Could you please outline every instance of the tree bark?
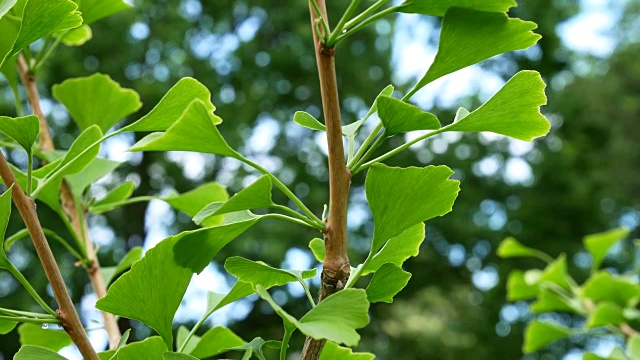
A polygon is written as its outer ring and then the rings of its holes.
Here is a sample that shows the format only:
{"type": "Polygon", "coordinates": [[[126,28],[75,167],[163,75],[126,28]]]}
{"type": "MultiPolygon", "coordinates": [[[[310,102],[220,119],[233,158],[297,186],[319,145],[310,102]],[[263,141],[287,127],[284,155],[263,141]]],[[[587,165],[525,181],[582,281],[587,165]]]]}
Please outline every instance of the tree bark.
{"type": "MultiPolygon", "coordinates": [[[[317,0],[318,5],[322,14],[317,14],[310,4],[311,25],[314,36],[315,50],[319,76],[328,148],[329,187],[330,185],[329,214],[324,235],[326,255],[323,264],[319,301],[344,288],[350,275],[350,265],[347,253],[347,214],[351,175],[346,165],[342,134],[342,127],[335,67],[335,59],[334,48],[326,48],[315,32],[314,22],[321,16],[328,22],[325,0],[317,0]]],[[[318,359],[326,341],[307,338],[302,353],[301,359],[307,360],[318,359]]]]}

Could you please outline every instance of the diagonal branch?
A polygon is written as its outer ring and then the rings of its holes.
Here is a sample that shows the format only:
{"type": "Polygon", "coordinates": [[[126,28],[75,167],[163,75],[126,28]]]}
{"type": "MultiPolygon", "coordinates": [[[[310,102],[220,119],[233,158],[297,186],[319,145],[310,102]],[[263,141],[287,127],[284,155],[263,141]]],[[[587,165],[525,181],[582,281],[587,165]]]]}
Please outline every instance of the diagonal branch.
{"type": "MultiPolygon", "coordinates": [[[[332,294],[344,288],[350,274],[350,265],[347,253],[347,212],[351,175],[346,166],[341,125],[340,107],[335,68],[334,48],[327,48],[321,42],[316,32],[314,32],[315,51],[319,75],[323,109],[328,145],[328,159],[330,191],[329,208],[329,215],[324,233],[326,252],[321,279],[320,301],[332,294]]],[[[318,359],[326,341],[307,338],[301,358],[307,360],[318,359]]],[[[314,6],[310,6],[312,28],[318,18],[328,19],[325,0],[316,0],[321,14],[318,14],[314,6]]]]}
{"type": "MultiPolygon", "coordinates": [[[[78,211],[79,208],[74,199],[66,181],[63,181],[61,191],[61,203],[63,211],[70,221],[78,239],[84,239],[84,243],[88,260],[86,267],[87,274],[98,299],[102,298],[106,295],[107,289],[102,276],[100,265],[96,256],[92,241],[87,230],[88,228],[85,219],[80,217],[78,211]]],[[[55,150],[46,119],[40,107],[40,99],[36,84],[34,75],[30,73],[24,56],[21,53],[18,58],[18,70],[27,92],[29,102],[34,113],[38,116],[40,123],[40,149],[47,151],[55,150]]],[[[107,331],[110,349],[115,349],[120,341],[121,333],[114,315],[106,312],[102,312],[105,330],[107,331]]]]}
{"type": "Polygon", "coordinates": [[[2,152],[0,152],[0,176],[7,187],[13,186],[12,197],[17,208],[23,219],[31,237],[59,307],[58,311],[61,323],[63,327],[86,360],[99,360],[97,355],[91,344],[75,309],[59,269],[44,234],[36,213],[35,203],[32,199],[28,198],[18,184],[2,152]]]}

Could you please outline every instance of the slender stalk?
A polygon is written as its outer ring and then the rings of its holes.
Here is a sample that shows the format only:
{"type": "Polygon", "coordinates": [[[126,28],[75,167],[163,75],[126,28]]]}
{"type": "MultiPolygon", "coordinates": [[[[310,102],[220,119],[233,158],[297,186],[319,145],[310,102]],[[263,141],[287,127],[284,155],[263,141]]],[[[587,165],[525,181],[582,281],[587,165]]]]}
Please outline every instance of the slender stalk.
{"type": "Polygon", "coordinates": [[[11,87],[14,98],[15,107],[17,116],[19,117],[23,117],[23,112],[22,105],[19,92],[17,86],[9,86],[11,87]]]}
{"type": "MultiPolygon", "coordinates": [[[[350,274],[350,265],[347,253],[347,212],[351,175],[346,166],[342,135],[340,107],[335,69],[335,63],[334,48],[328,48],[321,42],[318,36],[314,33],[314,42],[320,85],[328,146],[329,190],[329,215],[324,233],[326,255],[323,264],[319,301],[344,288],[350,274]]],[[[301,359],[308,360],[317,360],[324,346],[325,340],[314,340],[308,336],[302,351],[301,359]]],[[[317,3],[320,10],[319,14],[310,7],[312,25],[318,16],[328,20],[325,0],[319,0],[317,3]]]]}
{"type": "Polygon", "coordinates": [[[32,170],[33,164],[33,156],[29,151],[28,154],[28,160],[27,173],[26,194],[28,196],[30,196],[32,187],[32,174],[33,168],[32,170]]]}
{"type": "Polygon", "coordinates": [[[12,196],[15,204],[19,211],[31,236],[34,246],[42,264],[51,287],[59,307],[58,313],[60,317],[61,324],[86,360],[99,360],[97,355],[91,344],[75,309],[59,269],[44,234],[35,210],[35,203],[29,198],[25,194],[17,182],[15,177],[2,153],[0,151],[0,176],[7,187],[13,186],[12,196]]]}
{"type": "Polygon", "coordinates": [[[382,18],[399,10],[400,6],[393,6],[382,11],[370,17],[354,26],[353,28],[347,29],[347,31],[339,35],[335,40],[334,45],[339,43],[368,25],[382,18]]]}
{"type": "MultiPolygon", "coordinates": [[[[17,317],[0,315],[0,320],[12,321],[19,322],[27,323],[44,324],[60,324],[60,320],[56,318],[39,318],[21,317],[17,317]]],[[[96,359],[98,359],[97,356],[96,359]]]]}
{"type": "Polygon", "coordinates": [[[105,211],[111,210],[113,208],[127,205],[142,202],[147,202],[153,200],[161,199],[160,197],[154,196],[138,196],[140,197],[135,197],[103,205],[89,207],[91,212],[99,213],[105,211]]]}
{"type": "Polygon", "coordinates": [[[67,30],[61,34],[49,48],[45,50],[44,48],[40,51],[45,51],[44,56],[41,57],[39,52],[37,57],[35,66],[34,67],[33,72],[36,73],[49,58],[53,53],[62,40],[62,38],[66,35],[69,30],[67,30]]]}
{"type": "MultiPolygon", "coordinates": [[[[84,256],[86,254],[85,268],[91,283],[98,298],[106,296],[106,286],[100,270],[100,265],[94,251],[93,243],[88,233],[85,219],[80,206],[75,201],[66,181],[62,181],[61,190],[61,203],[63,211],[70,221],[77,239],[85,239],[84,244],[79,244],[84,256]]],[[[40,125],[40,151],[55,150],[46,119],[41,109],[39,95],[33,73],[29,71],[25,58],[21,54],[18,58],[18,70],[27,92],[29,101],[34,113],[38,116],[40,125]]],[[[106,312],[102,312],[105,328],[107,332],[111,349],[117,347],[121,334],[114,315],[106,312]]],[[[35,71],[45,63],[64,35],[63,34],[51,45],[36,67],[35,71]]],[[[39,187],[32,195],[36,198],[36,193],[43,187],[39,187]]],[[[106,136],[102,140],[118,133],[115,132],[106,136]]],[[[93,357],[89,358],[85,355],[86,360],[93,359],[93,357]]],[[[99,146],[100,143],[91,146],[99,146]]],[[[82,334],[86,335],[83,329],[82,334]]],[[[43,240],[44,235],[41,230],[43,240]]]]}
{"type": "Polygon", "coordinates": [[[363,155],[368,149],[369,145],[373,142],[377,135],[383,128],[383,124],[381,121],[372,132],[367,137],[351,160],[347,165],[348,168],[353,171],[353,167],[360,159],[363,155]]]}
{"type": "Polygon", "coordinates": [[[295,329],[296,328],[290,329],[286,327],[285,328],[285,332],[283,338],[283,340],[281,346],[280,356],[280,360],[286,360],[286,357],[289,341],[295,329]]]}
{"type": "Polygon", "coordinates": [[[335,42],[336,38],[342,33],[345,28],[345,25],[349,19],[355,11],[360,3],[360,0],[351,0],[350,4],[345,11],[343,15],[334,29],[328,37],[326,41],[326,46],[332,46],[335,42]]]}
{"type": "Polygon", "coordinates": [[[345,27],[347,29],[349,29],[371,15],[379,8],[389,1],[390,0],[380,0],[373,4],[363,12],[355,17],[346,23],[345,27]]]}
{"type": "Polygon", "coordinates": [[[312,308],[316,306],[315,302],[307,285],[304,279],[298,279],[299,283],[302,285],[308,299],[312,308]]]}
{"type": "Polygon", "coordinates": [[[353,167],[351,170],[355,173],[357,173],[360,167],[377,149],[385,139],[386,137],[384,129],[382,132],[371,146],[367,151],[361,158],[353,167]]]}
{"type": "Polygon", "coordinates": [[[49,315],[45,314],[29,312],[25,311],[16,310],[12,309],[0,308],[0,314],[22,317],[27,317],[45,319],[53,319],[58,320],[57,314],[53,315],[49,315]]]}
{"type": "Polygon", "coordinates": [[[301,214],[294,210],[285,206],[279,205],[275,205],[271,208],[276,209],[291,215],[291,216],[304,222],[310,226],[317,229],[322,230],[324,230],[324,223],[319,224],[301,214]]]}
{"type": "Polygon", "coordinates": [[[24,276],[13,264],[9,262],[7,268],[8,271],[16,278],[32,297],[42,308],[44,310],[51,315],[57,318],[57,314],[40,296],[24,276]]]}

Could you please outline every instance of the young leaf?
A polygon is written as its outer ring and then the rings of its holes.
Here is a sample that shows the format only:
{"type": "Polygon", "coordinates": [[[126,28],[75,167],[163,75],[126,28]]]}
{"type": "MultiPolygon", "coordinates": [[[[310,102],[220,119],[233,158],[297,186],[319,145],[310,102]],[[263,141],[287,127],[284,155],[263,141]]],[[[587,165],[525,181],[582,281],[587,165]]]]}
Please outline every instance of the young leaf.
{"type": "Polygon", "coordinates": [[[548,255],[538,250],[525,246],[512,237],[506,237],[500,244],[496,252],[498,256],[502,258],[525,257],[531,257],[538,258],[544,261],[548,262],[552,258],[548,255]]]}
{"type": "Polygon", "coordinates": [[[147,136],[135,144],[129,151],[191,151],[216,154],[240,159],[241,155],[231,148],[226,142],[218,130],[215,124],[222,121],[216,121],[217,116],[212,114],[203,101],[196,99],[189,106],[175,123],[163,133],[153,133],[147,136]]]}
{"type": "MultiPolygon", "coordinates": [[[[183,325],[178,328],[176,339],[176,349],[182,349],[185,342],[190,331],[188,328],[183,325]]],[[[189,339],[189,342],[185,348],[183,352],[187,354],[190,354],[200,340],[200,336],[194,335],[189,339]]]]}
{"type": "Polygon", "coordinates": [[[231,303],[255,293],[252,285],[241,281],[236,281],[236,282],[230,291],[226,294],[220,294],[212,292],[208,293],[207,304],[207,310],[205,313],[209,315],[219,309],[231,303]]]}
{"type": "Polygon", "coordinates": [[[409,228],[399,235],[390,239],[378,253],[374,255],[368,264],[362,271],[362,275],[366,275],[377,270],[385,264],[389,263],[397,265],[399,268],[410,257],[414,257],[418,255],[420,246],[425,238],[425,226],[422,222],[409,228]]]}
{"type": "Polygon", "coordinates": [[[20,343],[23,345],[34,345],[43,347],[54,351],[58,351],[64,347],[72,344],[71,339],[65,331],[57,330],[43,329],[41,325],[37,324],[25,323],[18,327],[18,332],[20,336],[20,343]]]}
{"type": "Polygon", "coordinates": [[[470,112],[466,109],[462,107],[460,107],[457,111],[455,116],[454,118],[454,122],[456,122],[464,118],[470,114],[470,112]]]}
{"type": "Polygon", "coordinates": [[[54,37],[58,38],[64,45],[70,47],[83,45],[87,42],[92,39],[93,34],[91,29],[88,25],[84,24],[83,25],[74,29],[68,30],[64,30],[53,33],[54,37]]]}
{"type": "Polygon", "coordinates": [[[430,0],[405,0],[398,12],[409,13],[413,13],[437,16],[443,16],[450,8],[454,7],[465,8],[479,11],[490,12],[506,12],[512,7],[517,6],[516,0],[430,0]]]}
{"type": "Polygon", "coordinates": [[[144,257],[133,265],[130,270],[115,281],[110,287],[106,296],[95,303],[98,309],[117,315],[141,321],[157,331],[167,345],[168,350],[172,348],[172,321],[192,276],[192,272],[188,269],[180,266],[174,261],[173,247],[185,233],[167,238],[148,251],[144,257]]]}
{"type": "Polygon", "coordinates": [[[179,234],[180,238],[174,246],[175,260],[180,266],[188,268],[194,272],[199,273],[208,265],[216,254],[225,246],[246,230],[258,222],[262,218],[247,211],[243,212],[226,214],[223,224],[219,226],[200,229],[193,231],[189,231],[179,234]]]}
{"type": "Polygon", "coordinates": [[[294,122],[304,127],[311,129],[311,130],[326,131],[325,125],[321,123],[311,115],[306,112],[302,111],[297,111],[294,115],[294,122]]]}
{"type": "Polygon", "coordinates": [[[448,131],[458,131],[475,132],[488,131],[526,141],[530,141],[536,138],[547,134],[550,128],[550,123],[540,112],[540,106],[546,104],[546,97],[544,93],[545,84],[538,73],[533,71],[521,71],[515,75],[486,103],[465,117],[447,127],[448,131]]]}
{"type": "MultiPolygon", "coordinates": [[[[64,176],[77,173],[85,169],[88,165],[92,163],[99,153],[99,146],[92,146],[102,138],[102,133],[99,127],[94,124],[82,132],[74,142],[64,157],[51,172],[56,174],[51,177],[45,178],[51,182],[46,187],[59,188],[52,185],[55,183],[54,179],[60,179],[64,176]],[[83,154],[81,153],[91,146],[90,150],[83,154]],[[61,169],[66,166],[64,170],[61,169]]],[[[38,188],[39,194],[43,189],[38,188]]]]}
{"type": "Polygon", "coordinates": [[[132,194],[135,188],[135,183],[132,181],[125,181],[110,191],[101,199],[92,204],[89,210],[94,213],[98,214],[112,210],[116,207],[115,203],[128,199],[132,194]]]}
{"type": "Polygon", "coordinates": [[[526,327],[523,348],[523,352],[526,354],[534,352],[543,347],[555,341],[568,337],[573,333],[572,329],[567,328],[558,324],[550,322],[544,322],[535,320],[526,327]]]}
{"type": "Polygon", "coordinates": [[[189,354],[199,359],[208,358],[223,353],[225,348],[238,346],[246,344],[244,340],[238,336],[229,329],[221,326],[217,326],[207,331],[201,338],[194,349],[189,354]]]}
{"type": "Polygon", "coordinates": [[[31,345],[27,345],[21,347],[19,351],[15,355],[13,359],[16,360],[35,360],[33,359],[42,360],[66,360],[68,359],[60,355],[56,352],[52,350],[43,347],[31,345]]]}
{"type": "Polygon", "coordinates": [[[602,271],[593,275],[583,286],[583,295],[588,298],[597,303],[603,301],[609,301],[614,303],[623,308],[625,308],[636,302],[640,296],[640,288],[636,283],[626,280],[621,277],[616,277],[606,271],[602,271]]]}
{"type": "Polygon", "coordinates": [[[368,299],[370,303],[382,302],[391,303],[393,302],[393,297],[405,287],[411,277],[411,273],[405,271],[394,264],[387,263],[377,270],[366,290],[368,299]]]}
{"type": "Polygon", "coordinates": [[[82,14],[85,24],[90,24],[115,13],[128,8],[132,6],[121,0],[83,0],[78,2],[80,7],[78,9],[82,14]]]}
{"type": "Polygon", "coordinates": [[[0,335],[2,335],[6,334],[10,332],[17,326],[18,322],[6,320],[0,320],[0,335]]]}
{"type": "MultiPolygon", "coordinates": [[[[280,343],[281,347],[281,342],[277,341],[266,341],[260,337],[256,337],[248,343],[243,345],[227,348],[223,350],[228,351],[245,351],[245,359],[248,353],[249,356],[254,355],[260,360],[266,360],[263,352],[263,348],[265,345],[269,348],[273,348],[274,343],[280,343]]],[[[278,350],[280,347],[276,347],[278,350]]]]}
{"type": "Polygon", "coordinates": [[[426,112],[415,106],[400,100],[389,97],[383,97],[378,100],[378,113],[381,120],[385,127],[387,136],[392,136],[396,134],[420,130],[432,130],[440,128],[440,123],[437,117],[430,113],[426,112]]]}
{"type": "Polygon", "coordinates": [[[1,64],[9,58],[16,54],[24,48],[39,39],[55,31],[59,30],[76,28],[82,24],[82,18],[80,12],[76,11],[77,5],[73,2],[69,0],[28,0],[24,8],[21,26],[17,37],[13,43],[10,51],[5,54],[0,54],[3,59],[0,63],[1,64]]]}
{"type": "Polygon", "coordinates": [[[446,14],[443,20],[438,49],[436,56],[427,72],[408,94],[410,96],[429,83],[443,76],[490,58],[496,55],[516,50],[526,49],[535,44],[542,37],[531,31],[538,26],[534,23],[508,17],[504,12],[496,13],[477,11],[460,8],[451,8],[446,14]]]}
{"type": "MultiPolygon", "coordinates": [[[[171,88],[154,108],[146,115],[132,124],[122,129],[122,131],[133,131],[137,132],[150,131],[165,131],[177,121],[183,114],[189,105],[196,99],[203,101],[208,112],[213,112],[215,107],[210,100],[211,95],[208,89],[195,79],[186,77],[180,80],[171,88]]],[[[218,117],[211,117],[215,124],[219,124],[222,120],[218,117]]]]}
{"type": "MultiPolygon", "coordinates": [[[[214,216],[220,215],[232,212],[270,207],[274,205],[271,198],[272,192],[272,185],[271,178],[267,175],[263,175],[256,181],[237,193],[213,212],[208,212],[206,206],[195,218],[200,219],[195,223],[201,223],[214,216]]],[[[214,208],[208,208],[211,210],[214,208]]]]}
{"type": "Polygon", "coordinates": [[[535,313],[555,312],[580,313],[582,306],[580,300],[565,297],[561,295],[551,287],[545,286],[540,286],[540,288],[537,301],[531,304],[531,311],[535,313]]]}
{"type": "Polygon", "coordinates": [[[341,347],[331,341],[327,341],[324,347],[320,356],[319,360],[373,360],[375,357],[375,355],[370,353],[353,353],[352,350],[353,349],[341,347]]]}
{"type": "Polygon", "coordinates": [[[0,18],[1,18],[10,11],[12,7],[16,5],[17,1],[18,0],[0,0],[0,18]]]}
{"type": "Polygon", "coordinates": [[[225,187],[216,182],[211,182],[200,186],[195,189],[182,194],[174,193],[164,197],[162,199],[174,208],[183,212],[192,217],[196,215],[200,211],[208,204],[214,202],[224,201],[228,199],[228,195],[225,187]]]}
{"type": "Polygon", "coordinates": [[[162,359],[163,354],[167,351],[167,348],[161,337],[157,336],[153,336],[141,341],[132,343],[131,343],[117,350],[111,350],[106,352],[98,353],[100,360],[129,360],[152,359],[162,359]],[[117,351],[117,358],[112,358],[117,351]]]}
{"type": "Polygon", "coordinates": [[[366,292],[361,289],[345,289],[328,297],[313,308],[299,320],[286,313],[271,297],[262,286],[257,285],[256,290],[262,299],[268,302],[285,323],[285,327],[289,328],[294,326],[304,334],[318,340],[324,339],[349,346],[355,346],[359,341],[360,337],[355,330],[366,326],[369,321],[368,314],[369,303],[366,298],[366,292]]]}
{"type": "Polygon", "coordinates": [[[570,275],[568,274],[568,270],[566,258],[566,254],[561,254],[558,258],[549,264],[542,272],[538,281],[539,284],[544,284],[545,282],[549,282],[557,285],[561,287],[566,290],[571,290],[570,279],[570,275]]]}
{"type": "Polygon", "coordinates": [[[29,115],[29,116],[14,118],[0,116],[0,133],[18,142],[28,154],[31,154],[31,148],[37,139],[39,132],[39,121],[37,115],[29,115]]]}
{"type": "Polygon", "coordinates": [[[381,98],[385,97],[389,97],[393,94],[394,89],[393,85],[387,85],[378,95],[374,101],[373,104],[365,116],[361,119],[353,123],[346,125],[342,127],[342,131],[343,135],[349,138],[354,138],[358,132],[361,126],[366,122],[369,117],[378,111],[378,102],[381,98]]]}
{"type": "Polygon", "coordinates": [[[537,283],[533,285],[528,283],[525,279],[525,272],[518,270],[513,270],[509,275],[507,281],[507,299],[512,302],[524,300],[528,300],[536,298],[538,294],[539,288],[537,285],[537,283]]]}
{"type": "Polygon", "coordinates": [[[227,259],[224,266],[227,272],[244,282],[254,285],[260,285],[267,289],[274,286],[281,286],[291,282],[315,277],[316,273],[316,269],[301,271],[280,269],[269,266],[261,262],[256,262],[235,256],[227,259]]]}
{"type": "Polygon", "coordinates": [[[625,322],[622,308],[616,304],[608,301],[604,301],[597,304],[595,310],[591,312],[586,323],[585,328],[590,329],[598,327],[611,325],[615,326],[625,322]]]}
{"type": "Polygon", "coordinates": [[[437,216],[441,216],[451,211],[455,199],[459,190],[459,181],[448,179],[454,172],[446,166],[430,166],[423,168],[412,167],[408,168],[399,168],[391,167],[381,164],[374,164],[368,172],[365,184],[366,196],[373,214],[375,225],[371,252],[375,253],[391,238],[401,234],[404,230],[437,216]]]}
{"type": "Polygon", "coordinates": [[[198,360],[198,358],[183,353],[165,352],[163,355],[163,360],[198,360]]]}
{"type": "Polygon", "coordinates": [[[85,169],[78,173],[65,177],[71,189],[72,194],[77,197],[81,197],[85,190],[98,180],[111,173],[123,163],[101,158],[95,158],[85,169]]]}
{"type": "Polygon", "coordinates": [[[325,245],[324,240],[317,238],[315,238],[310,241],[309,245],[308,245],[314,255],[314,256],[319,262],[323,262],[326,254],[325,245]]]}
{"type": "Polygon", "coordinates": [[[629,230],[622,228],[618,228],[602,233],[594,234],[584,237],[583,242],[586,248],[591,254],[593,258],[592,271],[596,271],[600,266],[610,248],[621,240],[628,236],[629,230]]]}
{"type": "Polygon", "coordinates": [[[83,130],[92,125],[98,125],[104,134],[107,131],[123,118],[137,111],[142,105],[138,94],[133,90],[123,88],[108,75],[97,73],[91,76],[66,80],[60,84],[54,85],[52,89],[53,96],[66,107],[80,129],[83,130]]]}

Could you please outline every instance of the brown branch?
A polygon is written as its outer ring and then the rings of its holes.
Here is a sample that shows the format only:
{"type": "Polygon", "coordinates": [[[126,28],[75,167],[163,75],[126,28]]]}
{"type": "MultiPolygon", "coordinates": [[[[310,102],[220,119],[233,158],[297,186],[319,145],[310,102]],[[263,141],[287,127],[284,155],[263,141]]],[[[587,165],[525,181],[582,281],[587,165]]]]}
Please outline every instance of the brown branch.
{"type": "MultiPolygon", "coordinates": [[[[351,175],[346,166],[342,136],[340,107],[335,69],[335,63],[334,48],[326,48],[316,34],[314,25],[317,18],[321,16],[328,22],[325,0],[316,0],[322,14],[316,14],[310,3],[311,27],[314,34],[314,41],[320,84],[328,147],[328,159],[330,192],[329,207],[329,215],[324,235],[326,252],[321,279],[320,301],[332,294],[344,288],[350,274],[350,265],[347,253],[347,213],[349,192],[351,181],[351,175]]],[[[326,341],[307,338],[300,358],[306,360],[318,359],[326,341]]]]}
{"type": "MultiPolygon", "coordinates": [[[[61,189],[61,203],[64,214],[69,218],[77,238],[84,240],[88,263],[86,270],[91,283],[96,294],[99,299],[105,296],[107,291],[101,272],[101,268],[95,253],[93,243],[87,230],[88,228],[84,218],[81,219],[78,213],[78,208],[66,181],[63,181],[61,189]]],[[[28,97],[33,113],[38,116],[40,124],[40,149],[46,151],[56,150],[51,137],[46,118],[43,113],[40,106],[40,98],[34,75],[30,73],[24,56],[21,53],[18,58],[18,70],[23,83],[27,92],[28,97]]],[[[115,349],[120,341],[121,333],[114,315],[106,312],[101,312],[103,317],[105,329],[108,335],[110,349],[115,349]]]]}
{"type": "Polygon", "coordinates": [[[28,198],[18,184],[15,177],[2,153],[0,151],[0,176],[7,187],[13,186],[12,197],[17,208],[23,219],[31,237],[36,251],[39,257],[59,307],[58,311],[61,323],[64,329],[68,334],[86,360],[99,360],[99,359],[89,340],[82,324],[75,309],[55,259],[46,239],[36,213],[35,203],[32,199],[28,198]]]}

